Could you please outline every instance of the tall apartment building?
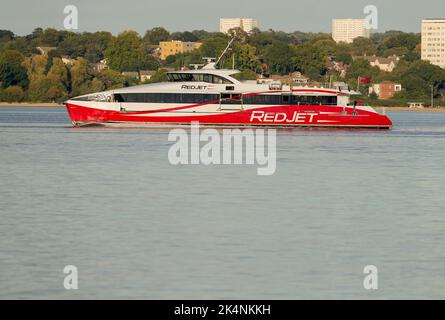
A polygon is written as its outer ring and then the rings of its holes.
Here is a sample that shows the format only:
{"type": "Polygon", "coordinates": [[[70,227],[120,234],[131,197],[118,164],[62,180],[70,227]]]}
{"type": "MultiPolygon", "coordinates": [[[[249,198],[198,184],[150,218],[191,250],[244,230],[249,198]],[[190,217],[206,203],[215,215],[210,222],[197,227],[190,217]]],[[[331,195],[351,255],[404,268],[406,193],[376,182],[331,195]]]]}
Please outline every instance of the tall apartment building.
{"type": "Polygon", "coordinates": [[[355,38],[361,37],[370,38],[370,30],[366,26],[366,19],[333,19],[332,24],[332,37],[337,43],[342,42],[348,43],[352,43],[355,38]]]}
{"type": "Polygon", "coordinates": [[[243,31],[247,33],[252,33],[253,29],[258,28],[258,23],[256,19],[246,18],[221,18],[220,21],[220,32],[225,33],[227,34],[231,29],[235,28],[239,28],[243,30],[243,31]]]}
{"type": "Polygon", "coordinates": [[[427,19],[422,21],[422,25],[421,56],[422,60],[426,60],[435,65],[445,68],[445,19],[427,19]]]}
{"type": "Polygon", "coordinates": [[[161,60],[165,60],[168,56],[189,52],[199,48],[202,44],[203,43],[195,42],[189,42],[177,41],[171,40],[173,41],[166,41],[160,42],[160,56],[161,60]]]}

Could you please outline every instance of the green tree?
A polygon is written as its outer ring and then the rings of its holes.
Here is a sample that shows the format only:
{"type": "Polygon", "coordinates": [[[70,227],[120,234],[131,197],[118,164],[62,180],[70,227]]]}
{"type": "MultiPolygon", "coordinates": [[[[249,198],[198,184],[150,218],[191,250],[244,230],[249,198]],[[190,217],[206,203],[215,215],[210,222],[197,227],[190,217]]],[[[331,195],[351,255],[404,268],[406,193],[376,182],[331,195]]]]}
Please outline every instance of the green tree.
{"type": "Polygon", "coordinates": [[[295,70],[294,62],[294,58],[296,53],[294,48],[288,44],[282,41],[275,41],[265,49],[263,56],[271,71],[275,73],[286,74],[295,70]]]}
{"type": "Polygon", "coordinates": [[[291,37],[287,34],[283,32],[271,30],[260,32],[258,29],[257,31],[252,33],[248,40],[251,45],[255,47],[260,51],[262,51],[267,47],[271,45],[276,41],[280,41],[283,42],[288,43],[291,41],[291,37]]]}
{"type": "Polygon", "coordinates": [[[308,42],[304,45],[297,47],[295,56],[292,60],[294,64],[295,69],[303,73],[313,80],[320,80],[322,76],[326,75],[327,69],[326,64],[328,56],[328,51],[322,46],[317,46],[316,44],[308,42]]]}
{"type": "Polygon", "coordinates": [[[20,65],[14,63],[2,62],[0,64],[0,87],[4,88],[12,86],[20,86],[23,88],[27,88],[29,82],[26,68],[20,65]]]}
{"type": "Polygon", "coordinates": [[[224,36],[218,36],[207,39],[200,48],[199,50],[201,57],[211,57],[218,58],[226,47],[228,43],[228,37],[224,36]]]}
{"type": "MultiPolygon", "coordinates": [[[[185,31],[187,32],[180,32],[172,33],[171,36],[172,39],[186,42],[197,42],[201,39],[199,37],[191,32],[185,31]]],[[[165,38],[168,39],[168,38],[169,37],[165,38]]],[[[152,40],[148,41],[151,42],[151,41],[152,40]]]]}
{"type": "Polygon", "coordinates": [[[60,44],[57,48],[61,55],[67,55],[72,58],[83,57],[92,63],[96,63],[104,58],[103,52],[105,51],[113,37],[111,33],[107,32],[103,32],[87,33],[88,32],[80,34],[74,33],[69,33],[60,44]]]}
{"type": "Polygon", "coordinates": [[[165,69],[160,69],[148,80],[144,82],[147,83],[154,83],[163,82],[167,80],[167,70],[165,69]]]}
{"type": "Polygon", "coordinates": [[[353,60],[352,55],[347,52],[340,52],[336,54],[335,55],[335,61],[340,62],[342,62],[344,64],[351,64],[353,60]]]}
{"type": "Polygon", "coordinates": [[[0,29],[0,42],[4,42],[13,40],[15,37],[14,33],[12,31],[8,30],[6,30],[0,29]]]}
{"type": "Polygon", "coordinates": [[[105,85],[100,79],[95,77],[95,78],[92,79],[90,86],[90,92],[100,92],[105,90],[106,89],[105,85]]]}
{"type": "Polygon", "coordinates": [[[378,100],[378,95],[374,92],[372,92],[369,96],[370,99],[373,100],[378,100]]]}
{"type": "Polygon", "coordinates": [[[39,75],[33,77],[30,82],[28,90],[28,97],[30,101],[39,102],[45,102],[49,101],[47,93],[50,88],[51,88],[52,84],[52,82],[47,79],[45,75],[39,75]]]}
{"type": "Polygon", "coordinates": [[[51,88],[47,91],[48,98],[54,101],[60,101],[64,99],[68,96],[68,91],[70,87],[69,78],[69,74],[68,70],[60,58],[54,58],[52,66],[47,75],[47,79],[52,82],[51,88]]]}
{"type": "Polygon", "coordinates": [[[211,33],[207,31],[203,30],[195,30],[191,32],[193,33],[192,34],[197,37],[199,41],[201,41],[209,38],[214,36],[215,34],[216,33],[211,33]]]}
{"type": "Polygon", "coordinates": [[[12,40],[7,42],[0,42],[0,50],[16,50],[22,53],[23,55],[28,56],[36,53],[36,48],[28,41],[26,37],[16,37],[12,40]]]}
{"type": "MultiPolygon", "coordinates": [[[[357,82],[360,77],[370,77],[372,81],[373,80],[378,77],[380,73],[380,69],[377,67],[372,67],[368,61],[360,58],[355,60],[354,60],[350,67],[348,71],[347,77],[350,85],[353,89],[357,86],[357,82]]],[[[367,86],[369,85],[364,85],[367,86]]]]}
{"type": "Polygon", "coordinates": [[[377,53],[377,49],[373,41],[370,39],[362,37],[357,37],[359,38],[354,39],[351,48],[351,54],[354,56],[373,55],[377,53]]]}
{"type": "Polygon", "coordinates": [[[141,43],[137,53],[138,53],[139,57],[139,62],[135,71],[144,70],[156,70],[158,69],[160,65],[159,61],[157,61],[153,55],[153,51],[151,46],[146,44],[147,43],[141,43]]]}
{"type": "Polygon", "coordinates": [[[26,67],[27,71],[28,77],[32,82],[33,77],[38,77],[45,76],[46,72],[46,68],[48,63],[48,59],[46,56],[40,55],[36,55],[31,57],[25,58],[25,61],[21,64],[26,67]]]}
{"type": "Polygon", "coordinates": [[[156,68],[157,64],[151,54],[151,52],[148,47],[144,45],[136,32],[131,31],[127,31],[120,34],[115,38],[113,38],[105,52],[105,56],[110,67],[115,70],[121,71],[139,71],[139,70],[156,68]]]}
{"type": "Polygon", "coordinates": [[[256,80],[257,78],[257,73],[251,70],[246,70],[234,75],[234,78],[240,81],[251,80],[256,80]]]}
{"type": "Polygon", "coordinates": [[[329,56],[335,55],[337,51],[337,45],[335,41],[329,36],[329,37],[322,36],[314,39],[307,44],[310,45],[315,49],[320,52],[321,55],[326,57],[329,56]]]}
{"type": "Polygon", "coordinates": [[[236,62],[236,67],[240,69],[241,71],[248,70],[255,71],[259,69],[260,63],[258,58],[256,55],[256,48],[248,44],[245,44],[238,47],[235,52],[236,62]]]}
{"type": "Polygon", "coordinates": [[[168,31],[161,27],[156,27],[150,30],[147,30],[143,38],[143,41],[149,43],[147,44],[157,45],[162,41],[166,41],[170,39],[170,34],[168,31]]]}
{"type": "Polygon", "coordinates": [[[419,60],[412,63],[405,71],[400,73],[400,78],[402,85],[405,89],[408,98],[429,98],[431,91],[431,86],[433,86],[436,92],[440,91],[440,88],[445,85],[445,70],[426,61],[419,60]]]}
{"type": "Polygon", "coordinates": [[[379,51],[382,52],[389,49],[396,48],[406,48],[409,52],[415,49],[417,45],[421,43],[421,38],[420,34],[409,33],[397,32],[390,32],[385,35],[383,40],[379,46],[379,51]]]}
{"type": "Polygon", "coordinates": [[[80,56],[84,56],[86,52],[87,47],[85,43],[84,39],[81,35],[73,33],[71,34],[70,34],[62,41],[58,47],[58,50],[61,55],[66,55],[74,59],[80,56]]]}
{"type": "Polygon", "coordinates": [[[2,99],[4,100],[4,101],[12,103],[13,102],[21,102],[23,101],[25,97],[25,93],[22,87],[20,86],[11,86],[7,88],[3,91],[2,99]]]}
{"type": "Polygon", "coordinates": [[[401,57],[404,57],[410,53],[411,51],[409,50],[405,47],[393,47],[395,48],[390,48],[385,50],[383,53],[383,54],[384,57],[388,57],[394,55],[401,57]]]}
{"type": "Polygon", "coordinates": [[[36,35],[36,36],[33,40],[33,44],[36,46],[40,46],[57,47],[64,39],[70,32],[64,30],[60,31],[57,30],[52,28],[48,28],[40,32],[40,30],[36,35]]]}
{"type": "Polygon", "coordinates": [[[85,39],[86,48],[85,53],[85,58],[92,63],[96,63],[104,59],[104,52],[113,38],[112,34],[109,32],[97,32],[93,33],[88,33],[84,35],[85,39]]]}
{"type": "Polygon", "coordinates": [[[83,58],[78,58],[74,63],[71,69],[71,96],[77,96],[93,92],[90,87],[92,81],[94,77],[91,69],[87,60],[83,58]]]}
{"type": "Polygon", "coordinates": [[[7,49],[2,52],[0,52],[0,63],[10,63],[12,64],[21,65],[25,59],[24,55],[20,52],[21,51],[11,49],[7,49]]]}
{"type": "Polygon", "coordinates": [[[105,69],[98,73],[96,77],[102,82],[103,86],[103,90],[106,90],[118,88],[125,87],[129,85],[127,78],[120,73],[114,70],[109,69],[105,69]]]}

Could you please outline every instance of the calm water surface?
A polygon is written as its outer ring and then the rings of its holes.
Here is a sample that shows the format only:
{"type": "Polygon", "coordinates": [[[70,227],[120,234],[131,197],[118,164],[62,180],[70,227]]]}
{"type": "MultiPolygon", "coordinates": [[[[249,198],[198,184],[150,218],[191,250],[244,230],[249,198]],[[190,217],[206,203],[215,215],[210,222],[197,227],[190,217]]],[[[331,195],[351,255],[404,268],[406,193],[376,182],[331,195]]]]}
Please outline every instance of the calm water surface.
{"type": "Polygon", "coordinates": [[[445,112],[388,112],[396,125],[392,131],[282,130],[277,132],[277,170],[274,176],[258,177],[254,166],[171,166],[166,155],[172,143],[167,140],[168,129],[71,128],[64,108],[2,108],[0,112],[0,299],[18,298],[57,299],[99,298],[174,299],[216,299],[249,298],[261,299],[336,298],[378,299],[395,298],[445,298],[445,112]],[[363,289],[363,267],[376,264],[379,271],[379,290],[370,292],[363,289]],[[79,291],[68,291],[63,288],[64,265],[76,265],[79,271],[79,291]]]}

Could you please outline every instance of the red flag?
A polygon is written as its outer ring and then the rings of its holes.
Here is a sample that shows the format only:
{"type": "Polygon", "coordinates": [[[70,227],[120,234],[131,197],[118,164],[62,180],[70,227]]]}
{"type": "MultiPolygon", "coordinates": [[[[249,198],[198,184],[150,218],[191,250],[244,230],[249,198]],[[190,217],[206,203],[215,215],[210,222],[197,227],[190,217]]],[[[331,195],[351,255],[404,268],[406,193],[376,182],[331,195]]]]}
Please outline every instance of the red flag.
{"type": "Polygon", "coordinates": [[[361,83],[370,83],[371,81],[371,77],[359,77],[360,84],[361,83]]]}

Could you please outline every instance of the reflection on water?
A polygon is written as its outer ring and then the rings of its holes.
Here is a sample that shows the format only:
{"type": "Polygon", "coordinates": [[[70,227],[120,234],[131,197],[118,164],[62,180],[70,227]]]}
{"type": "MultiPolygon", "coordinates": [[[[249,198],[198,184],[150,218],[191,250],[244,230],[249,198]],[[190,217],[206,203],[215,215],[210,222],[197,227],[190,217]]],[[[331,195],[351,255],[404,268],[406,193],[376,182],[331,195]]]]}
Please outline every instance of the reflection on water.
{"type": "Polygon", "coordinates": [[[75,128],[71,127],[64,108],[4,108],[0,110],[0,298],[187,298],[191,299],[246,298],[270,299],[319,298],[445,298],[444,209],[445,112],[387,112],[396,125],[392,131],[287,129],[277,131],[277,172],[271,177],[257,177],[255,166],[171,166],[166,158],[171,142],[167,141],[168,129],[75,128]],[[363,267],[373,264],[379,269],[379,290],[371,293],[363,289],[363,267]],[[79,291],[66,291],[63,287],[63,267],[70,263],[79,268],[79,291]]]}

